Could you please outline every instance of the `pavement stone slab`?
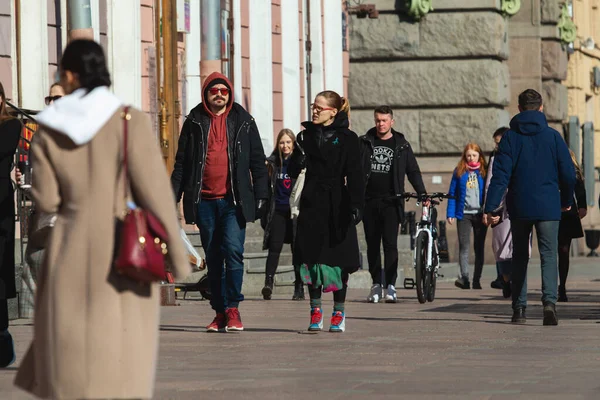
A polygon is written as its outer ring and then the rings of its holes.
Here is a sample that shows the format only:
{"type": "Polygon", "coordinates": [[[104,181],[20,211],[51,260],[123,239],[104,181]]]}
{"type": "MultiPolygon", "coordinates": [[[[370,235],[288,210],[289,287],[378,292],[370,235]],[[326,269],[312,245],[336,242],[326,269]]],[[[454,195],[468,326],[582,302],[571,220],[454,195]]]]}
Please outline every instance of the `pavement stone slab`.
{"type": "MultiPolygon", "coordinates": [[[[354,399],[478,399],[493,400],[516,399],[600,399],[600,384],[597,379],[600,363],[599,325],[600,321],[600,272],[597,260],[572,259],[568,288],[570,303],[558,303],[559,326],[542,327],[539,266],[532,262],[530,269],[528,320],[525,325],[510,325],[510,302],[502,298],[501,291],[489,288],[494,268],[484,268],[483,290],[459,290],[448,280],[439,283],[436,299],[433,303],[419,304],[414,290],[400,289],[398,304],[368,304],[365,300],[367,290],[349,289],[347,307],[347,332],[340,334],[325,332],[305,334],[309,319],[309,303],[290,301],[288,295],[276,295],[270,302],[251,296],[239,306],[246,331],[239,333],[208,334],[203,330],[213,317],[209,303],[192,292],[185,301],[178,299],[178,307],[163,307],[160,330],[161,337],[155,399],[354,399]]],[[[0,371],[0,399],[32,399],[12,385],[19,364],[32,336],[32,321],[16,320],[10,330],[16,339],[18,358],[16,365],[0,371]]],[[[331,294],[323,294],[326,330],[333,304],[331,294]]]]}

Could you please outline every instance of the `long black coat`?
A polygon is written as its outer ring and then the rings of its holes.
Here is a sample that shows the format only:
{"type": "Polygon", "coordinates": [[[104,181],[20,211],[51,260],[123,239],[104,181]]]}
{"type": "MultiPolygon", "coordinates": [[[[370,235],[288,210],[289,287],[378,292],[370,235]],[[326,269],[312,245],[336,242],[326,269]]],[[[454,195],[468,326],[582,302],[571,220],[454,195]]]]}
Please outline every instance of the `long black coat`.
{"type": "Polygon", "coordinates": [[[330,126],[316,125],[310,122],[303,123],[305,130],[298,135],[297,141],[298,147],[304,153],[304,157],[298,156],[300,152],[294,152],[288,171],[292,178],[297,178],[303,166],[306,166],[305,182],[301,196],[296,236],[294,246],[294,264],[323,264],[340,267],[349,273],[356,271],[360,264],[360,257],[356,229],[352,216],[353,209],[357,209],[362,216],[365,189],[360,157],[358,136],[349,129],[349,121],[346,113],[340,111],[330,126]]]}
{"type": "Polygon", "coordinates": [[[570,210],[562,213],[559,228],[559,238],[566,240],[576,238],[580,238],[584,236],[581,220],[578,214],[578,209],[587,209],[587,205],[585,185],[584,181],[580,179],[577,179],[574,192],[574,201],[570,210]]]}
{"type": "MultiPolygon", "coordinates": [[[[268,194],[268,177],[264,152],[258,129],[253,117],[239,104],[234,103],[227,118],[228,151],[231,185],[236,206],[241,207],[246,222],[255,222],[256,202],[261,199],[267,200],[268,194]]],[[[187,224],[197,224],[197,213],[207,151],[208,136],[210,129],[211,119],[200,102],[190,113],[183,125],[179,139],[174,169],[171,176],[171,182],[177,203],[183,195],[183,205],[184,217],[187,224]]]]}
{"type": "Polygon", "coordinates": [[[15,152],[19,142],[21,130],[21,124],[19,120],[15,119],[10,119],[0,124],[0,299],[16,298],[15,275],[15,213],[14,190],[10,175],[15,152]]]}

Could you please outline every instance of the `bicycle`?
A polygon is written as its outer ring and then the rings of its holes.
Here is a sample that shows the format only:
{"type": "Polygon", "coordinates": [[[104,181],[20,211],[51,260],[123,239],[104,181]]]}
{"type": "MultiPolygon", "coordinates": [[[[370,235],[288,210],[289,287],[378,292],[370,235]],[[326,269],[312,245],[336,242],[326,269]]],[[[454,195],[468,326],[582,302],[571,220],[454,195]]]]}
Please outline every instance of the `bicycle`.
{"type": "Polygon", "coordinates": [[[444,199],[454,198],[446,193],[437,192],[429,194],[419,195],[415,193],[404,193],[398,196],[404,198],[407,203],[412,198],[417,199],[417,206],[428,201],[430,205],[422,205],[421,220],[416,223],[414,257],[415,279],[409,278],[405,278],[404,283],[404,287],[408,289],[416,286],[418,302],[422,304],[426,302],[433,302],[435,298],[436,284],[437,277],[444,277],[439,272],[440,265],[437,241],[438,237],[436,224],[437,222],[437,211],[436,207],[444,199]]]}

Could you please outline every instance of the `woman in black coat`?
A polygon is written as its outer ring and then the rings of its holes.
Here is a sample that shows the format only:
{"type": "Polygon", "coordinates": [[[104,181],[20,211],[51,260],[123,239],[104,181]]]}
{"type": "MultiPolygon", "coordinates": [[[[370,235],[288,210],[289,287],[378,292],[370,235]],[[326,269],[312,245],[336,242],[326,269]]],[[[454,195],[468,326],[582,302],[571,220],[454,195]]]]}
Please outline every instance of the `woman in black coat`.
{"type": "Polygon", "coordinates": [[[559,227],[558,242],[559,276],[558,302],[567,302],[566,285],[569,269],[569,257],[571,242],[573,238],[580,238],[584,236],[581,220],[587,215],[587,208],[586,193],[583,175],[580,167],[576,160],[574,152],[570,150],[571,157],[575,167],[576,173],[575,197],[573,205],[569,210],[562,213],[561,219],[559,227]]]}
{"type": "Polygon", "coordinates": [[[294,152],[289,169],[290,176],[295,179],[305,166],[306,172],[304,185],[301,197],[294,249],[294,266],[300,266],[302,280],[308,285],[311,305],[310,331],[322,330],[321,292],[334,291],[334,310],[331,320],[330,332],[341,332],[345,331],[345,312],[344,307],[348,276],[359,268],[360,260],[356,228],[362,217],[365,190],[359,151],[359,140],[356,134],[350,130],[348,116],[349,106],[347,101],[331,90],[318,93],[312,106],[312,121],[303,123],[305,130],[298,135],[297,145],[301,152],[294,152]]]}
{"type": "Polygon", "coordinates": [[[22,127],[20,121],[10,116],[6,109],[6,98],[3,86],[0,82],[0,368],[6,367],[14,362],[15,356],[13,340],[8,330],[8,309],[7,300],[16,297],[15,276],[15,258],[14,254],[15,242],[15,213],[14,190],[10,175],[16,150],[19,142],[22,127]]]}
{"type": "MultiPolygon", "coordinates": [[[[294,150],[295,134],[289,129],[283,129],[279,132],[276,142],[276,146],[271,156],[266,159],[269,176],[269,194],[267,211],[261,220],[261,224],[264,230],[263,250],[268,250],[265,271],[265,284],[262,290],[264,300],[270,300],[273,292],[274,278],[278,265],[280,256],[284,243],[293,243],[293,222],[290,205],[290,197],[295,180],[291,178],[288,172],[289,163],[294,150]]],[[[304,300],[304,287],[300,277],[299,268],[295,268],[295,289],[292,300],[304,300]]]]}

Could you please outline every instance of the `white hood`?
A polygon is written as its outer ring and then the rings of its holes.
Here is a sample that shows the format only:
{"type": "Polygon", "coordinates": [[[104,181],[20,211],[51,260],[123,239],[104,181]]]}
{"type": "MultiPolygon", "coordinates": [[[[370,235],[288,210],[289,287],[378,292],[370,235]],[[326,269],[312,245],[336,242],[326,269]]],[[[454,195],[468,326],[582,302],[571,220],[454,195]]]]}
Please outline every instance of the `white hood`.
{"type": "Polygon", "coordinates": [[[91,141],[97,133],[108,121],[121,106],[122,103],[106,86],[96,88],[87,94],[87,89],[78,89],[71,94],[63,97],[59,99],[36,116],[36,120],[42,125],[67,136],[77,145],[83,145],[91,141]]]}

